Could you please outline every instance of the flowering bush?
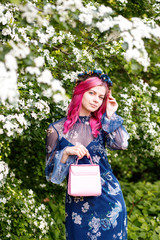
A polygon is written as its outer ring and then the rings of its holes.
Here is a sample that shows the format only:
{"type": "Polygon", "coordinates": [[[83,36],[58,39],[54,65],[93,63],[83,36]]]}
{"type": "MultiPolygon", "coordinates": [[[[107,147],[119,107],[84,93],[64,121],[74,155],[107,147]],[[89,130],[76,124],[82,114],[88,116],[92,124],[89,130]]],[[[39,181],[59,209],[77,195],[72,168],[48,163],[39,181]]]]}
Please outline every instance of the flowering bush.
{"type": "Polygon", "coordinates": [[[140,79],[136,84],[131,84],[128,88],[124,88],[121,94],[120,94],[118,115],[119,113],[125,120],[125,125],[130,135],[130,142],[129,147],[126,153],[118,152],[110,152],[112,161],[113,169],[115,166],[115,171],[121,175],[121,178],[128,178],[135,181],[140,179],[144,180],[144,179],[153,181],[158,179],[159,174],[160,162],[160,129],[159,122],[160,110],[158,104],[160,95],[156,87],[150,87],[147,83],[140,79]]]}
{"type": "Polygon", "coordinates": [[[19,239],[23,236],[31,238],[36,236],[36,239],[64,239],[64,212],[63,202],[64,198],[64,186],[46,185],[44,174],[44,154],[45,130],[50,122],[54,121],[64,116],[77,74],[88,69],[100,69],[110,75],[114,83],[113,93],[117,93],[116,98],[120,105],[118,113],[124,117],[126,125],[131,137],[129,150],[125,153],[111,153],[112,164],[116,174],[134,180],[138,177],[150,177],[153,181],[157,178],[159,170],[159,139],[158,134],[159,128],[157,90],[150,85],[158,85],[159,59],[158,47],[160,35],[158,7],[157,1],[153,0],[154,5],[149,1],[141,1],[141,5],[148,3],[151,9],[146,8],[145,14],[141,14],[135,9],[136,14],[132,12],[133,5],[126,0],[108,1],[106,5],[93,1],[83,1],[79,0],[65,1],[60,0],[54,1],[46,0],[4,1],[0,2],[0,39],[1,43],[0,50],[0,106],[1,110],[0,115],[0,171],[1,189],[0,197],[1,201],[0,212],[2,230],[0,232],[2,239],[19,239]],[[137,83],[136,79],[148,79],[148,86],[141,81],[137,83]],[[42,204],[44,199],[48,199],[46,205],[42,204]],[[13,169],[17,176],[13,178],[13,169]],[[149,13],[154,13],[151,19],[149,13]],[[8,175],[8,165],[11,170],[8,175]],[[117,155],[120,159],[117,163],[117,155]]]}
{"type": "Polygon", "coordinates": [[[1,175],[4,174],[6,181],[4,184],[4,176],[3,179],[3,187],[1,183],[0,198],[0,239],[18,239],[22,236],[28,237],[27,240],[36,235],[36,239],[49,239],[49,235],[48,233],[51,229],[55,223],[48,209],[44,204],[40,204],[36,201],[36,197],[34,193],[31,189],[29,190],[20,190],[20,186],[22,182],[21,180],[17,180],[14,173],[10,171],[7,178],[8,169],[7,166],[4,162],[0,161],[1,171],[1,175]]]}

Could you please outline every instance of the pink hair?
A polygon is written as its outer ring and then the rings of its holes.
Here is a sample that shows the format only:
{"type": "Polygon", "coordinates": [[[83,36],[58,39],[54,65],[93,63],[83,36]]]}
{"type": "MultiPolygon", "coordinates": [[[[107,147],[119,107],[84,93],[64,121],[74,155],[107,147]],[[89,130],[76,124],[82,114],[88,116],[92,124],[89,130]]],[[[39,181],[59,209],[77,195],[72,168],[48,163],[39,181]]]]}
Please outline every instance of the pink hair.
{"type": "Polygon", "coordinates": [[[99,132],[98,130],[101,128],[101,118],[104,113],[105,113],[106,109],[108,89],[107,83],[102,81],[100,78],[96,77],[91,77],[81,82],[75,87],[73,94],[71,102],[69,105],[68,110],[67,119],[64,124],[64,133],[67,133],[71,127],[75,124],[79,117],[79,113],[81,108],[82,102],[83,94],[90,89],[97,86],[103,86],[106,88],[106,92],[105,97],[102,104],[98,110],[94,112],[91,113],[91,117],[89,122],[91,127],[93,136],[96,137],[98,136],[99,132]]]}

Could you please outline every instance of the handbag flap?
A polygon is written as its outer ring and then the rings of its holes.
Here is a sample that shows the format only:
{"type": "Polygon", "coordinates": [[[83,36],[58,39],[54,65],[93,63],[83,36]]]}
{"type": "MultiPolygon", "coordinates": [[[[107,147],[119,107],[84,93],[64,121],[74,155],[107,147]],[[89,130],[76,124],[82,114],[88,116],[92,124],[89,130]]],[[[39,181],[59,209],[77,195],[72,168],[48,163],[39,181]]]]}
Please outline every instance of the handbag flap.
{"type": "Polygon", "coordinates": [[[95,164],[96,165],[86,164],[82,164],[76,165],[74,164],[70,166],[70,169],[71,173],[78,176],[79,175],[95,175],[100,174],[99,165],[95,164]]]}

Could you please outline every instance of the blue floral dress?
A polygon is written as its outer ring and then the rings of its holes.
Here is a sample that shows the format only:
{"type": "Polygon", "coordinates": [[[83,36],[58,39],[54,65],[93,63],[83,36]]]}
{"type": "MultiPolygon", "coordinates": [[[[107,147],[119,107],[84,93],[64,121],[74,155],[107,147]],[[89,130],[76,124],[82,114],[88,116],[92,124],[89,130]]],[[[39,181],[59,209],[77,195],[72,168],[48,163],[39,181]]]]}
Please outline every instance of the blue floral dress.
{"type": "MultiPolygon", "coordinates": [[[[102,126],[100,133],[97,138],[94,138],[91,132],[91,128],[89,122],[89,117],[81,116],[67,134],[63,134],[63,127],[66,117],[50,125],[47,131],[46,148],[47,148],[46,163],[46,167],[45,172],[47,180],[57,184],[60,184],[68,174],[70,164],[76,161],[76,156],[70,156],[65,164],[60,162],[62,156],[65,148],[68,146],[74,146],[78,144],[83,144],[88,150],[94,163],[99,164],[101,174],[102,192],[101,196],[95,197],[73,197],[66,194],[66,240],[127,240],[127,218],[126,207],[120,185],[113,173],[107,157],[106,147],[112,150],[122,149],[126,149],[128,145],[128,140],[129,136],[123,125],[123,119],[115,113],[114,113],[109,120],[104,113],[101,120],[102,126]]],[[[79,160],[79,164],[90,162],[86,156],[79,160]]]]}

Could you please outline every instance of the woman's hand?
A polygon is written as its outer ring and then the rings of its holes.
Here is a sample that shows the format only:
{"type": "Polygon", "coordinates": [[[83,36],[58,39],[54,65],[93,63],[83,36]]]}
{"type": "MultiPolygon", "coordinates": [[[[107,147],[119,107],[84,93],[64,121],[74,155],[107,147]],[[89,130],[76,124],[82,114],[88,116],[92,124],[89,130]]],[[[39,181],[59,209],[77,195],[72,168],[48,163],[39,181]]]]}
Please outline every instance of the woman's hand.
{"type": "Polygon", "coordinates": [[[113,96],[112,97],[111,90],[109,90],[107,98],[107,104],[106,109],[107,117],[110,119],[113,114],[118,108],[118,104],[113,96]]]}
{"type": "Polygon", "coordinates": [[[78,160],[84,157],[86,155],[89,159],[90,157],[90,156],[89,152],[86,147],[85,147],[82,145],[79,145],[71,147],[66,147],[66,149],[65,149],[62,157],[61,162],[64,163],[66,162],[70,154],[71,155],[75,155],[79,158],[76,160],[78,160]]]}

